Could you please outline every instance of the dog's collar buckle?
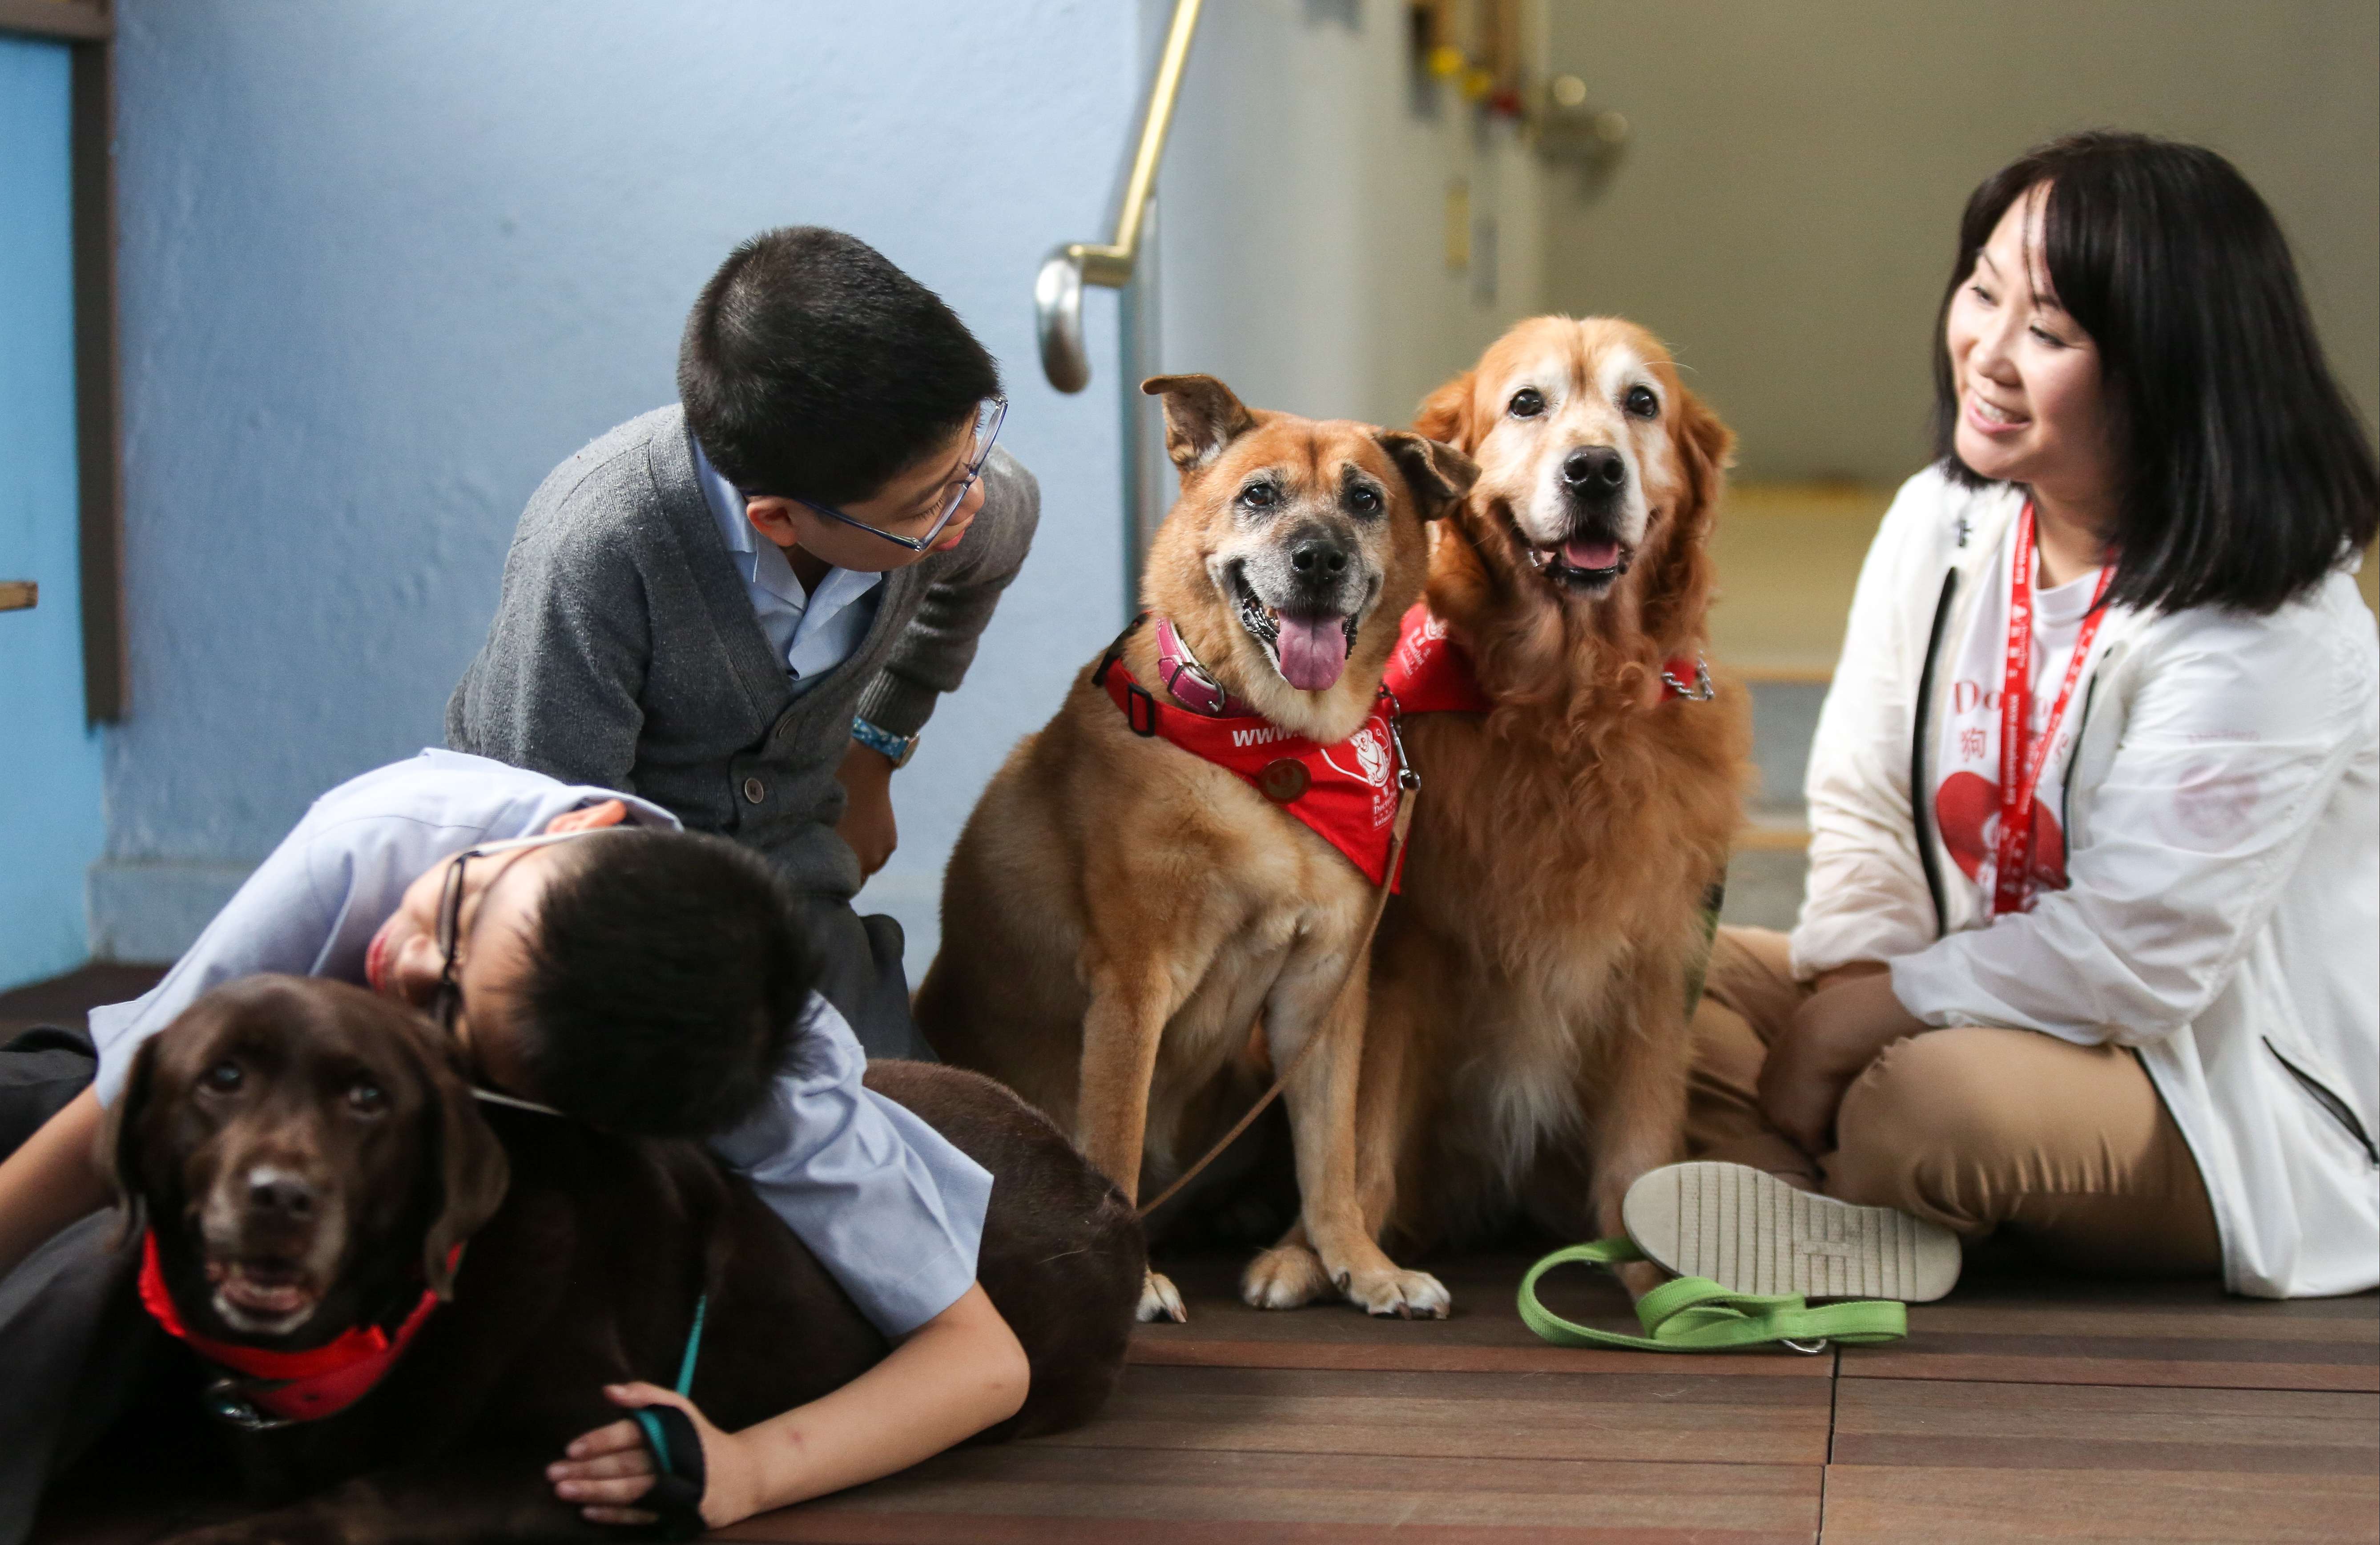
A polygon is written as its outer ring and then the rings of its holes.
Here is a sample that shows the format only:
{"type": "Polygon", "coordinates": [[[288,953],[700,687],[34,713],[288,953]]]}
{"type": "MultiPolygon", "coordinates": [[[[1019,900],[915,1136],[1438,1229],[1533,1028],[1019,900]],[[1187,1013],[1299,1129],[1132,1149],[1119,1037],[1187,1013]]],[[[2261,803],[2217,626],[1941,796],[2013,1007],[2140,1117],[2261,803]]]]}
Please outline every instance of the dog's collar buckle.
{"type": "Polygon", "coordinates": [[[207,1415],[238,1429],[253,1432],[270,1431],[294,1425],[292,1418],[271,1416],[261,1410],[249,1397],[249,1387],[245,1381],[233,1377],[224,1377],[207,1385],[201,1393],[201,1405],[207,1415]]]}

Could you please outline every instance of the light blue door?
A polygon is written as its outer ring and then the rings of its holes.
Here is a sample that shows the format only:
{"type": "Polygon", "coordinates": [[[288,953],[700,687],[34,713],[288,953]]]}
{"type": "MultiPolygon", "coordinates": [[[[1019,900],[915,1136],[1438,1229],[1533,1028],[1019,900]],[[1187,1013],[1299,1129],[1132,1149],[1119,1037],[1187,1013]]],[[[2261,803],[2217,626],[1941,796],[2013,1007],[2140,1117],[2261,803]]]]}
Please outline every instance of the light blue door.
{"type": "Polygon", "coordinates": [[[0,34],[0,581],[34,581],[39,601],[30,609],[0,610],[0,990],[72,968],[87,958],[84,876],[104,844],[102,741],[85,723],[79,612],[71,258],[68,48],[0,34]]]}

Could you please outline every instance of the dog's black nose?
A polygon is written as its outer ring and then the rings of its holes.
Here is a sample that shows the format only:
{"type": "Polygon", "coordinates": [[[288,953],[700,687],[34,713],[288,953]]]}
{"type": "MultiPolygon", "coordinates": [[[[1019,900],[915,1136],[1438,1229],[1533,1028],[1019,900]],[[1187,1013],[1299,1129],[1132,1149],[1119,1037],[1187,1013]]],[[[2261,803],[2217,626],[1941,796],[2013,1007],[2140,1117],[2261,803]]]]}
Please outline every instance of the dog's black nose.
{"type": "Polygon", "coordinates": [[[296,1176],[282,1171],[261,1169],[250,1174],[248,1194],[248,1204],[252,1210],[273,1213],[294,1220],[310,1218],[315,1198],[313,1187],[296,1176]]]}
{"type": "Polygon", "coordinates": [[[1584,446],[1573,449],[1563,460],[1562,471],[1565,483],[1574,492],[1600,493],[1620,489],[1626,481],[1626,466],[1619,452],[1611,447],[1584,446]]]}
{"type": "Polygon", "coordinates": [[[1346,568],[1350,555],[1347,550],[1337,542],[1325,538],[1309,538],[1299,541],[1293,547],[1291,554],[1293,566],[1302,580],[1317,582],[1338,577],[1346,568]]]}

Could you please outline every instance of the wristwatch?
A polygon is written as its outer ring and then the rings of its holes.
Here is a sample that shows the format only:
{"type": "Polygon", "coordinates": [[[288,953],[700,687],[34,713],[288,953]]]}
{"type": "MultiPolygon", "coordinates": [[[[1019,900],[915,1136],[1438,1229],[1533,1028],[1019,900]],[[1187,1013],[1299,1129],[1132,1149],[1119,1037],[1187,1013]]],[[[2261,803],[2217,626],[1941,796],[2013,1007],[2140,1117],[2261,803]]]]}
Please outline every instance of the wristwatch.
{"type": "Polygon", "coordinates": [[[852,726],[852,738],[886,757],[896,770],[905,766],[914,754],[921,738],[917,734],[905,736],[893,735],[856,715],[852,726]]]}

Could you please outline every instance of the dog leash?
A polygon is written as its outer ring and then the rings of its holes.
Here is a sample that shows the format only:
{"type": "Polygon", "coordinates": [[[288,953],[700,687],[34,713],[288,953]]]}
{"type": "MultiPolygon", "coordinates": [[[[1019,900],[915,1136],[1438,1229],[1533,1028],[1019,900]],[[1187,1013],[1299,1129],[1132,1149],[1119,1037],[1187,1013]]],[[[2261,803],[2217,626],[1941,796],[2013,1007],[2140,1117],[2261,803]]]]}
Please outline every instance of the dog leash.
{"type": "Polygon", "coordinates": [[[1145,1220],[1171,1199],[1224,1152],[1283,1091],[1290,1081],[1327,1035],[1332,1018],[1359,971],[1367,965],[1369,948],[1376,936],[1400,870],[1421,782],[1401,740],[1401,712],[1393,694],[1390,694],[1389,725],[1398,765],[1398,793],[1386,866],[1374,893],[1367,923],[1319,1024],[1259,1099],[1200,1158],[1149,1201],[1138,1207],[1135,1217],[1145,1220]]]}
{"type": "MultiPolygon", "coordinates": [[[[654,1455],[657,1470],[655,1483],[636,1504],[657,1512],[659,1537],[672,1541],[694,1540],[706,1530],[698,1507],[707,1487],[707,1471],[698,1429],[686,1413],[674,1405],[657,1405],[639,1408],[632,1413],[654,1455]]],[[[707,1296],[698,1296],[674,1390],[689,1397],[707,1313],[707,1296]]]]}
{"type": "Polygon", "coordinates": [[[1682,1276],[1646,1292],[1634,1307],[1645,1335],[1627,1335],[1579,1324],[1547,1310],[1536,1295],[1536,1283],[1550,1270],[1572,1263],[1610,1265],[1646,1259],[1627,1238],[1606,1238],[1557,1250],[1535,1263],[1518,1289],[1517,1305],[1522,1320],[1536,1334],[1555,1344],[1574,1347],[1611,1347],[1660,1352],[1704,1352],[1778,1344],[1811,1356],[1824,1351],[1828,1344],[1872,1344],[1900,1340],[1907,1335],[1906,1306],[1895,1301],[1858,1300],[1811,1307],[1801,1295],[1739,1294],[1706,1277],[1682,1276]]]}
{"type": "MultiPolygon", "coordinates": [[[[631,1415],[653,1454],[657,1471],[654,1484],[637,1504],[657,1513],[657,1538],[673,1541],[693,1540],[707,1531],[698,1506],[707,1489],[707,1470],[698,1432],[690,1417],[676,1406],[659,1405],[636,1409],[631,1415]]],[[[689,1397],[707,1317],[708,1294],[698,1296],[674,1391],[689,1397]]],[[[566,1113],[553,1107],[475,1086],[470,1093],[481,1102],[569,1119],[566,1113]]]]}

